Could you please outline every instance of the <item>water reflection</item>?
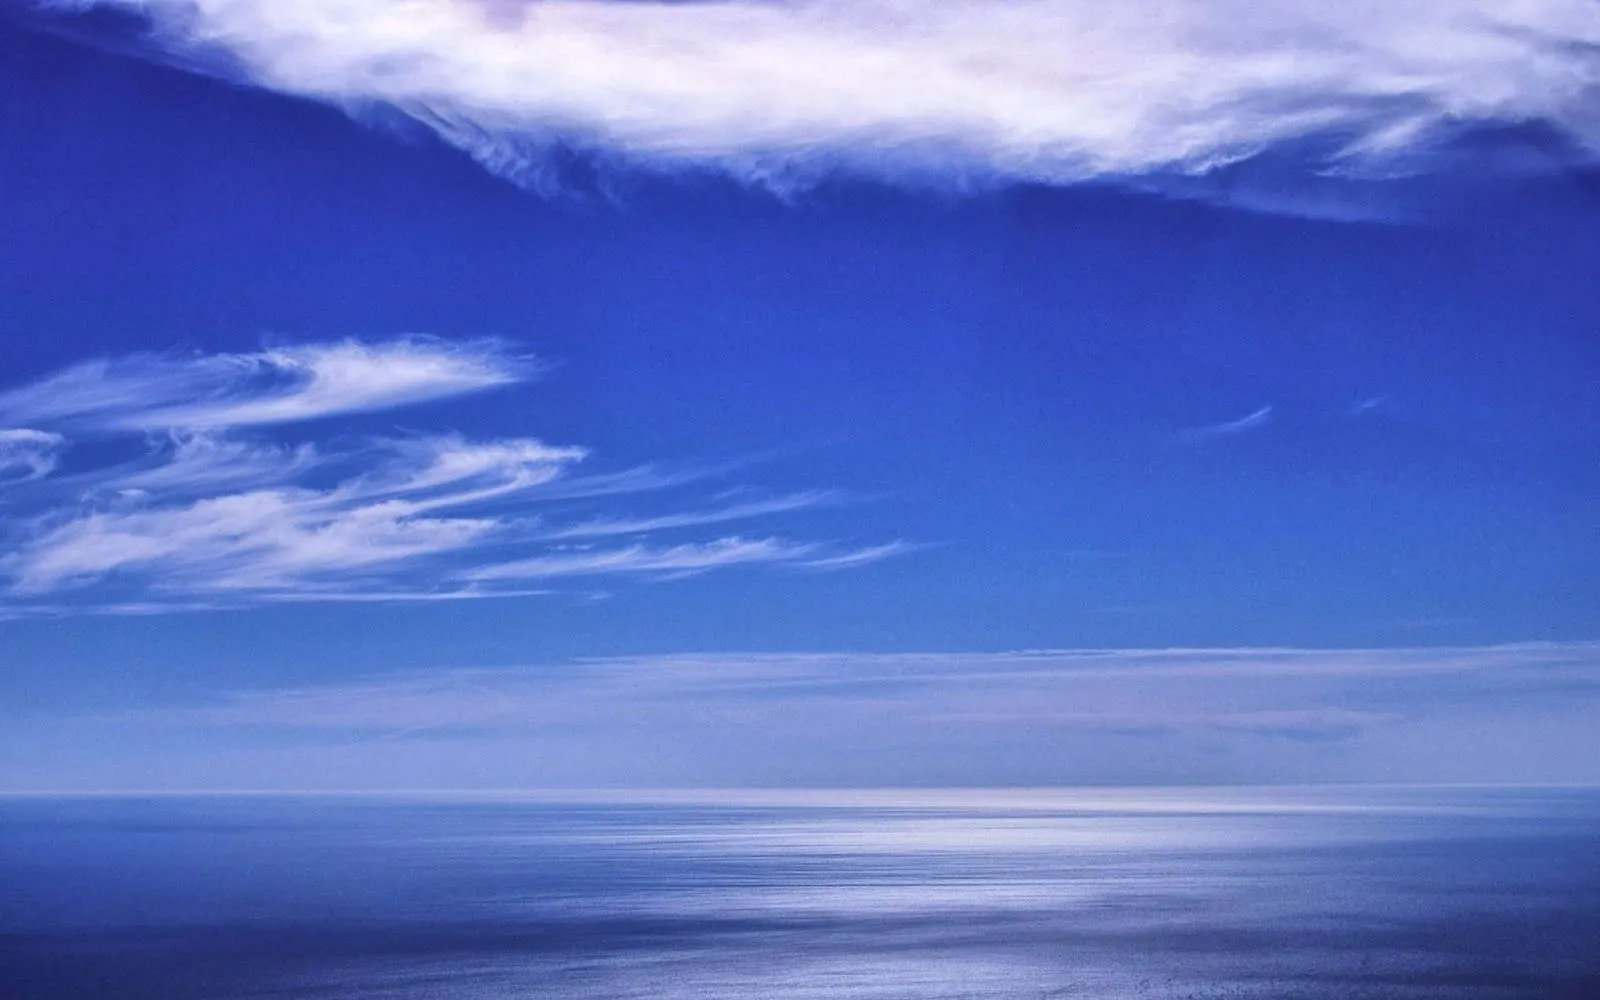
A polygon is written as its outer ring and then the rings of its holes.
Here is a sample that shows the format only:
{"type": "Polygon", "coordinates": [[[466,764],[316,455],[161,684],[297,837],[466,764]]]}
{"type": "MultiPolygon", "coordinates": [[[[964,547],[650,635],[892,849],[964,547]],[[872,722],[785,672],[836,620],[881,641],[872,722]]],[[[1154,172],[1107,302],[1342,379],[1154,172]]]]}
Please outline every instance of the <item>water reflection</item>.
{"type": "Polygon", "coordinates": [[[12,799],[0,801],[0,981],[21,984],[6,997],[343,997],[488,999],[505,997],[806,998],[1236,997],[1289,998],[1600,997],[1600,794],[1581,790],[1255,789],[1224,791],[1097,790],[1029,792],[678,793],[581,795],[12,799]]]}

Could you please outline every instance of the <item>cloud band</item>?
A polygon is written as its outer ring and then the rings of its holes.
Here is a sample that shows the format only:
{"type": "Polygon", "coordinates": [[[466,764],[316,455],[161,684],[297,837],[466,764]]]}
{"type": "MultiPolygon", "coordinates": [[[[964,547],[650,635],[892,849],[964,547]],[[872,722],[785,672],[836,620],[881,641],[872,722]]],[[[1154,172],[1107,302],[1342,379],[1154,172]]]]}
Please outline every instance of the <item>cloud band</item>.
{"type": "Polygon", "coordinates": [[[705,0],[666,3],[596,0],[76,0],[66,6],[117,6],[149,16],[163,51],[211,67],[223,65],[257,85],[350,107],[384,104],[429,127],[499,173],[538,183],[551,144],[577,145],[632,163],[670,169],[707,168],[774,185],[801,183],[838,168],[890,178],[1016,178],[1052,182],[1164,172],[1197,173],[1288,143],[1314,138],[1331,144],[1329,160],[1360,169],[1405,170],[1407,157],[1461,128],[1537,122],[1591,151],[1600,146],[1595,104],[1600,88],[1600,8],[1586,0],[1437,0],[1421,4],[1280,2],[1265,6],[1237,0],[705,0]]]}
{"type": "Polygon", "coordinates": [[[371,343],[308,344],[248,354],[144,355],[86,363],[0,394],[0,421],[29,425],[0,431],[1,578],[0,617],[73,607],[138,613],[297,600],[447,600],[527,594],[542,581],[624,576],[679,577],[738,565],[840,570],[907,551],[897,542],[864,548],[771,536],[704,536],[705,526],[784,516],[839,498],[823,490],[674,509],[655,508],[621,518],[594,505],[625,493],[641,503],[689,478],[634,470],[583,477],[572,474],[589,453],[524,437],[477,441],[453,434],[284,442],[259,435],[261,426],[321,421],[498,388],[527,378],[536,367],[501,344],[414,337],[371,343]],[[62,470],[58,456],[73,441],[69,436],[140,444],[135,457],[62,470]],[[557,519],[545,511],[561,500],[557,519]]]}

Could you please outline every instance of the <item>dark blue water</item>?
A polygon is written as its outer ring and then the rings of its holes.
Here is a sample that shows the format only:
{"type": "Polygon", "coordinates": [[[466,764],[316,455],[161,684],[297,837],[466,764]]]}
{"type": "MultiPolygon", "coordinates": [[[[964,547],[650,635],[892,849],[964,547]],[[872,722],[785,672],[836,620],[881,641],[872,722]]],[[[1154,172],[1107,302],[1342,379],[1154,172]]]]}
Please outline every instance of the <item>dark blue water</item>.
{"type": "Polygon", "coordinates": [[[651,801],[493,796],[0,798],[0,996],[11,998],[450,998],[1191,998],[1600,998],[1600,793],[1568,790],[1118,791],[662,795],[651,801]]]}

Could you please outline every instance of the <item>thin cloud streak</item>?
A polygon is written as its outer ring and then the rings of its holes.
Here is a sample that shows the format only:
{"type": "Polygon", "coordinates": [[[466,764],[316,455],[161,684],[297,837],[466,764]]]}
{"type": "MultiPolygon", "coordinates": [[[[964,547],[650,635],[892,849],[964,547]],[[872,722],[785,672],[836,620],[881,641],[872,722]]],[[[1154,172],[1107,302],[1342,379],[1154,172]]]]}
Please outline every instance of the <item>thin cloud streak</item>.
{"type": "Polygon", "coordinates": [[[749,501],[713,509],[634,519],[598,519],[568,526],[552,532],[547,537],[553,540],[614,536],[712,524],[766,516],[811,508],[839,500],[841,495],[836,492],[815,490],[761,500],[749,501]]]}
{"type": "Polygon", "coordinates": [[[191,356],[141,355],[83,363],[28,386],[0,394],[0,421],[33,424],[57,422],[84,429],[107,431],[201,431],[292,422],[393,408],[507,385],[524,379],[530,362],[512,356],[497,341],[455,342],[413,336],[373,345],[356,341],[278,348],[250,354],[220,354],[191,356]]]}
{"type": "Polygon", "coordinates": [[[993,177],[1061,183],[1104,177],[1199,173],[1304,140],[1330,140],[1322,167],[1384,175],[1425,169],[1417,154],[1464,129],[1540,122],[1591,152],[1600,149],[1600,124],[1591,112],[1600,82],[1600,8],[1587,0],[1437,0],[1419,4],[1281,2],[1268,8],[1238,0],[838,0],[673,2],[363,0],[57,0],[55,7],[113,6],[146,14],[165,56],[234,74],[263,87],[357,109],[382,104],[424,124],[498,173],[536,186],[551,182],[544,155],[555,144],[578,145],[624,161],[663,169],[708,168],[779,188],[816,180],[839,168],[874,176],[963,183],[993,177]]]}
{"type": "Polygon", "coordinates": [[[58,464],[58,453],[67,441],[59,434],[24,428],[0,429],[0,486],[42,478],[54,471],[58,464]]]}
{"type": "MultiPolygon", "coordinates": [[[[365,726],[402,718],[408,724],[501,725],[511,704],[533,722],[567,712],[552,696],[585,700],[651,703],[666,699],[763,703],[916,701],[944,718],[1078,720],[1099,729],[1108,719],[1151,719],[1161,717],[1193,721],[1210,717],[1193,698],[1197,690],[1223,691],[1219,712],[1230,721],[1243,712],[1271,712],[1283,723],[1304,707],[1244,708],[1252,702],[1273,702],[1286,684],[1321,697],[1328,691],[1346,697],[1421,680],[1436,686],[1466,679],[1479,695],[1494,690],[1481,681],[1497,679],[1524,693],[1570,690],[1574,680],[1593,683],[1593,696],[1600,699],[1600,643],[1572,642],[1473,647],[1426,647],[1342,650],[1250,647],[1227,649],[1102,649],[959,653],[664,654],[638,657],[587,658],[540,667],[448,670],[404,675],[386,680],[238,694],[226,705],[200,710],[202,717],[213,722],[299,726],[365,726]],[[431,716],[427,691],[488,693],[496,706],[480,717],[462,713],[459,701],[451,700],[450,719],[431,716]],[[1118,691],[1138,696],[1108,715],[1103,697],[1096,705],[1079,700],[1082,695],[1118,691]],[[1170,692],[1137,712],[1130,711],[1147,693],[1170,692]],[[398,711],[390,696],[400,696],[422,715],[398,711]]],[[[1379,715],[1413,704],[1383,704],[1379,715]]]]}
{"type": "Polygon", "coordinates": [[[1197,442],[1238,435],[1262,427],[1272,419],[1273,407],[1267,404],[1254,411],[1235,420],[1186,429],[1179,433],[1180,441],[1197,442]]]}
{"type": "Polygon", "coordinates": [[[925,546],[898,540],[838,554],[825,556],[808,560],[802,564],[804,568],[817,571],[834,571],[852,568],[907,554],[925,546]]]}
{"type": "MultiPolygon", "coordinates": [[[[620,761],[624,781],[657,780],[650,762],[680,755],[694,765],[672,779],[745,783],[807,775],[825,784],[1125,780],[1140,774],[1210,780],[1454,780],[1473,772],[1533,780],[1554,775],[1595,779],[1600,715],[1600,643],[1549,643],[1480,647],[1337,650],[1305,649],[1129,649],[980,653],[681,654],[580,660],[523,668],[442,670],[358,682],[236,693],[201,708],[150,710],[123,721],[205,729],[216,740],[228,729],[275,730],[281,740],[310,739],[323,748],[330,733],[411,741],[423,755],[442,730],[456,747],[478,740],[507,752],[522,740],[564,760],[620,761]]],[[[617,777],[602,767],[578,778],[604,783],[617,777]]]]}
{"type": "Polygon", "coordinates": [[[678,576],[745,564],[805,567],[820,559],[863,564],[871,553],[824,542],[726,537],[684,540],[681,533],[708,524],[804,511],[837,495],[820,489],[731,505],[659,511],[627,520],[574,508],[574,501],[624,494],[643,496],[692,483],[696,477],[644,468],[576,477],[570,471],[590,457],[587,449],[522,438],[476,441],[455,434],[286,444],[248,436],[251,427],[357,413],[496,388],[531,375],[532,363],[494,342],[457,343],[413,336],[380,343],[310,344],[252,354],[145,356],[83,364],[0,395],[0,414],[59,429],[0,430],[0,482],[7,485],[0,551],[0,618],[85,611],[130,614],[311,601],[435,601],[531,595],[518,580],[595,575],[678,576]],[[134,438],[144,444],[141,455],[58,475],[57,453],[72,442],[64,431],[97,439],[134,438]],[[595,550],[568,542],[622,534],[635,536],[627,547],[595,550]],[[549,523],[547,505],[557,500],[567,524],[549,523]],[[670,545],[653,540],[665,530],[680,535],[670,545]]]}
{"type": "Polygon", "coordinates": [[[227,438],[214,433],[175,433],[153,440],[146,454],[124,470],[98,470],[81,479],[83,486],[103,492],[139,495],[169,491],[217,491],[275,484],[317,467],[320,457],[314,445],[285,446],[227,438]]]}
{"type": "Polygon", "coordinates": [[[622,548],[561,552],[482,567],[460,574],[460,578],[475,582],[619,573],[688,574],[731,565],[802,562],[822,548],[814,543],[797,543],[775,538],[745,539],[735,535],[701,543],[689,543],[657,548],[644,545],[632,545],[622,548]]]}
{"type": "Polygon", "coordinates": [[[491,518],[421,518],[416,505],[398,500],[366,505],[332,505],[327,494],[308,490],[264,490],[196,501],[180,507],[90,513],[44,534],[0,564],[14,579],[14,593],[29,596],[84,586],[118,572],[136,571],[151,576],[156,589],[187,591],[265,591],[317,586],[326,575],[387,568],[430,555],[458,552],[483,542],[501,526],[491,518]]]}

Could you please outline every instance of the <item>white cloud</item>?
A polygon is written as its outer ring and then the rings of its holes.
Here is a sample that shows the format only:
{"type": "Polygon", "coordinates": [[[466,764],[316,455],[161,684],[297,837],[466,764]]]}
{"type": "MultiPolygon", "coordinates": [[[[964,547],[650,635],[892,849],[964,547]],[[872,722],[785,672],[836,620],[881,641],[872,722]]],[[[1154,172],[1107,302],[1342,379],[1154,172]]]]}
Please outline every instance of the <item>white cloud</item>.
{"type": "Polygon", "coordinates": [[[1273,407],[1267,404],[1242,417],[1232,420],[1183,430],[1178,434],[1181,440],[1192,442],[1203,441],[1223,437],[1231,437],[1263,426],[1271,420],[1273,407]]]}
{"type": "Polygon", "coordinates": [[[577,782],[747,783],[776,780],[793,787],[799,775],[822,784],[1072,782],[1156,777],[1169,781],[1381,780],[1594,780],[1600,732],[1600,644],[1579,642],[1475,647],[1388,649],[1143,649],[952,653],[684,654],[593,659],[520,668],[445,670],[289,689],[239,692],[207,706],[156,713],[173,725],[349,731],[428,746],[429,732],[447,727],[453,745],[479,738],[500,747],[563,733],[561,746],[518,759],[556,767],[555,759],[600,762],[566,771],[577,782]],[[1446,746],[1435,745],[1440,731],[1465,734],[1446,746]],[[1520,740],[1509,752],[1499,737],[1520,740]]]}
{"type": "Polygon", "coordinates": [[[635,534],[674,528],[697,526],[758,517],[804,509],[837,500],[838,494],[827,491],[815,490],[728,505],[723,507],[643,518],[611,518],[597,519],[563,527],[550,534],[551,539],[567,539],[635,534]]]}
{"type": "Polygon", "coordinates": [[[62,435],[31,429],[0,429],[0,485],[27,481],[44,477],[54,471],[58,462],[57,452],[66,444],[62,435]]]}
{"type": "Polygon", "coordinates": [[[0,523],[0,580],[9,581],[9,600],[0,597],[0,617],[88,608],[113,614],[303,600],[458,600],[532,593],[515,580],[602,574],[681,575],[739,564],[804,565],[817,558],[852,559],[850,551],[818,542],[681,537],[687,529],[734,519],[781,515],[818,504],[834,494],[813,491],[719,507],[658,510],[624,520],[593,509],[599,498],[625,493],[640,497],[693,480],[640,468],[578,477],[569,474],[589,452],[526,438],[474,441],[455,435],[286,444],[247,436],[249,426],[349,413],[495,387],[527,371],[499,346],[410,338],[382,343],[311,345],[252,354],[113,360],[84,365],[0,395],[0,411],[107,438],[143,441],[143,454],[47,479],[68,437],[53,430],[0,430],[0,475],[9,517],[0,523]],[[623,534],[637,536],[630,546],[610,549],[577,548],[557,540],[623,534]],[[669,544],[653,540],[663,530],[679,535],[669,544]],[[552,510],[566,523],[545,523],[552,510]]]}
{"type": "Polygon", "coordinates": [[[384,442],[380,448],[393,454],[392,464],[340,489],[339,497],[355,500],[376,500],[406,497],[419,511],[484,502],[537,487],[559,478],[567,467],[587,457],[587,450],[575,447],[555,447],[530,438],[474,443],[458,436],[384,442]]]}
{"type": "Polygon", "coordinates": [[[146,454],[121,472],[101,470],[90,477],[103,490],[121,493],[238,489],[281,482],[315,466],[318,456],[310,443],[292,447],[221,437],[214,433],[177,433],[153,440],[146,454]]]}
{"type": "Polygon", "coordinates": [[[1538,122],[1593,150],[1599,147],[1600,7],[1589,0],[1430,0],[1424,3],[1197,0],[711,0],[654,3],[565,0],[76,0],[144,11],[161,26],[157,38],[177,55],[220,49],[253,83],[350,107],[377,102],[400,109],[503,174],[536,181],[541,150],[558,139],[654,166],[711,168],[782,185],[839,165],[870,174],[1029,178],[1053,182],[1164,171],[1199,172],[1296,139],[1333,137],[1336,161],[1386,171],[1433,138],[1467,126],[1538,122]]]}
{"type": "Polygon", "coordinates": [[[526,668],[444,670],[403,675],[383,680],[240,694],[228,703],[201,712],[209,721],[297,726],[381,726],[534,724],[581,715],[627,715],[627,708],[680,699],[687,703],[870,706],[893,703],[933,721],[1043,723],[1093,729],[1146,726],[1315,730],[1441,709],[1448,698],[1420,704],[1412,696],[1415,682],[1492,702],[1503,690],[1527,699],[1544,692],[1568,693],[1585,682],[1592,698],[1600,699],[1600,642],[1374,649],[1232,648],[1093,649],[955,653],[693,653],[597,658],[526,668]]]}
{"type": "Polygon", "coordinates": [[[412,336],[375,344],[350,341],[279,348],[250,354],[142,355],[84,363],[28,386],[0,394],[0,420],[28,423],[62,422],[96,429],[199,431],[283,423],[392,408],[512,384],[526,375],[527,361],[510,356],[502,345],[492,341],[458,342],[412,336]]]}
{"type": "Polygon", "coordinates": [[[17,592],[25,595],[48,592],[101,578],[115,571],[137,569],[158,576],[161,587],[194,590],[273,590],[315,584],[320,573],[335,571],[342,573],[465,548],[495,528],[493,520],[417,518],[407,504],[389,503],[326,512],[318,511],[318,495],[286,491],[262,491],[199,501],[182,508],[87,515],[41,537],[6,566],[15,575],[17,592]]]}
{"type": "Polygon", "coordinates": [[[638,544],[620,548],[565,551],[481,567],[462,574],[463,579],[478,581],[593,575],[617,573],[684,574],[726,566],[757,563],[802,563],[819,551],[820,546],[812,543],[796,543],[773,538],[747,539],[734,536],[710,541],[655,547],[638,544]]]}
{"type": "Polygon", "coordinates": [[[840,553],[830,554],[807,560],[804,565],[808,569],[828,571],[853,568],[911,552],[919,547],[899,540],[840,553]]]}

